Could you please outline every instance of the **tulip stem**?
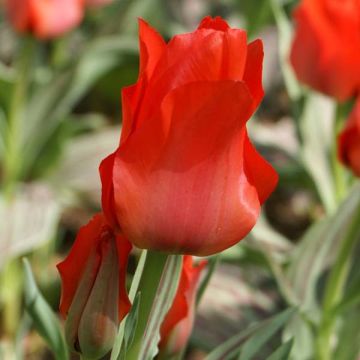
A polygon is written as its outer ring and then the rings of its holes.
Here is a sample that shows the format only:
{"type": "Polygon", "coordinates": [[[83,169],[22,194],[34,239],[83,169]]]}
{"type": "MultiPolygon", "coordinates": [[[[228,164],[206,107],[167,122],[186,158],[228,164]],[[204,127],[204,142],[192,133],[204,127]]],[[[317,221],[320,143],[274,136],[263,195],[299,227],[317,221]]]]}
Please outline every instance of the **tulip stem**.
{"type": "Polygon", "coordinates": [[[140,281],[138,291],[142,292],[139,307],[137,327],[136,328],[132,345],[128,350],[126,356],[126,360],[138,360],[138,357],[143,339],[149,316],[157,290],[168,256],[167,254],[152,251],[148,250],[144,267],[140,281]]]}
{"type": "Polygon", "coordinates": [[[350,258],[355,245],[360,235],[360,207],[359,207],[353,217],[343,240],[337,258],[326,283],[323,307],[323,313],[316,342],[317,358],[319,360],[331,360],[333,351],[331,343],[336,319],[336,315],[334,310],[341,300],[343,296],[345,286],[348,276],[350,268],[350,258]]]}

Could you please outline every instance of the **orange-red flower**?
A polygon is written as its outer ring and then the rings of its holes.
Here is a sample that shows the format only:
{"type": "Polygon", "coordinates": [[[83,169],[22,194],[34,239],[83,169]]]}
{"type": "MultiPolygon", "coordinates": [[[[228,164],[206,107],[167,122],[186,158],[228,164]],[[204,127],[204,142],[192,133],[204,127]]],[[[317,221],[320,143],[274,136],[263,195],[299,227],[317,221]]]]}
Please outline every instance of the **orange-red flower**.
{"type": "Polygon", "coordinates": [[[296,28],[290,59],[299,80],[319,91],[343,101],[355,95],[360,89],[360,0],[344,0],[340,1],[328,0],[303,0],[294,13],[296,28]]]}
{"type": "Polygon", "coordinates": [[[339,158],[343,163],[351,169],[356,176],[360,177],[360,96],[356,102],[354,108],[351,113],[345,127],[342,131],[338,139],[339,158]]]}
{"type": "Polygon", "coordinates": [[[197,291],[201,274],[207,262],[202,261],[194,266],[192,256],[184,256],[183,265],[178,288],[172,305],[162,324],[160,332],[161,340],[159,346],[160,351],[167,359],[179,353],[183,350],[187,343],[191,334],[194,322],[195,314],[195,306],[197,291]]]}
{"type": "Polygon", "coordinates": [[[102,214],[97,214],[88,224],[80,229],[74,244],[67,258],[57,266],[62,280],[62,293],[60,307],[60,312],[66,318],[66,340],[72,349],[83,354],[87,358],[99,358],[107,353],[112,347],[118,328],[118,324],[128,312],[130,308],[130,304],[127,294],[125,285],[128,256],[132,245],[123,237],[119,235],[115,236],[102,214]]]}
{"type": "Polygon", "coordinates": [[[221,251],[235,244],[249,232],[256,222],[261,205],[273,190],[277,181],[277,175],[270,165],[259,155],[249,140],[246,129],[246,123],[264,96],[261,82],[262,74],[263,47],[260,39],[248,44],[245,31],[231,28],[220,18],[205,17],[195,32],[175,36],[168,44],[144,21],[140,20],[140,72],[138,81],[135,85],[125,88],[122,93],[123,107],[123,126],[120,145],[116,152],[104,160],[100,168],[103,185],[103,209],[109,221],[120,228],[128,239],[138,247],[173,253],[207,255],[221,251]]]}
{"type": "Polygon", "coordinates": [[[77,26],[83,17],[84,8],[83,0],[5,0],[5,4],[9,19],[15,29],[20,32],[28,33],[32,33],[37,37],[43,39],[53,38],[59,36],[77,26]]]}

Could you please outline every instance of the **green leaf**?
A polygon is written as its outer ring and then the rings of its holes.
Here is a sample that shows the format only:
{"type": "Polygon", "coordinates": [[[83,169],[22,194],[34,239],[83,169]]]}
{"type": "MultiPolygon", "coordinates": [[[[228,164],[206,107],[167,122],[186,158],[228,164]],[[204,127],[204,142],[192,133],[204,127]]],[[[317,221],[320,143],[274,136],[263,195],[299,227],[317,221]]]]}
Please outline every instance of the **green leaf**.
{"type": "Polygon", "coordinates": [[[277,332],[288,322],[295,313],[295,308],[290,308],[271,318],[253,326],[246,330],[239,333],[231,338],[211,352],[207,357],[206,360],[215,360],[230,359],[240,353],[239,360],[250,360],[272,337],[277,332]]]}
{"type": "Polygon", "coordinates": [[[35,328],[39,334],[43,337],[53,352],[56,359],[61,360],[68,360],[68,355],[67,348],[62,334],[58,320],[48,304],[39,291],[34,279],[31,269],[31,267],[27,259],[23,259],[23,263],[25,275],[25,282],[24,280],[25,288],[24,290],[25,294],[25,308],[32,320],[35,328]]]}
{"type": "Polygon", "coordinates": [[[137,49],[136,41],[131,37],[120,37],[116,35],[95,40],[85,49],[75,66],[58,74],[46,84],[38,88],[32,97],[26,113],[27,117],[27,128],[24,132],[27,137],[25,140],[25,150],[26,158],[24,171],[25,175],[34,165],[45,144],[49,141],[53,133],[58,127],[59,123],[65,119],[80,99],[84,96],[91,86],[101,77],[121,63],[122,55],[127,52],[136,53],[137,49]]]}
{"type": "Polygon", "coordinates": [[[299,130],[302,138],[301,157],[305,167],[313,179],[320,197],[328,213],[333,213],[337,206],[336,194],[333,174],[329,156],[334,139],[334,124],[335,104],[331,99],[319,94],[309,92],[306,97],[303,110],[299,120],[299,130]]]}
{"type": "Polygon", "coordinates": [[[155,358],[158,352],[158,344],[160,340],[160,327],[167,313],[171,306],[176,293],[180,276],[182,264],[182,256],[178,255],[169,255],[165,265],[165,267],[158,286],[144,333],[142,342],[139,353],[139,359],[149,360],[155,358]]]}
{"type": "Polygon", "coordinates": [[[293,343],[293,339],[290,339],[279,347],[267,360],[288,360],[292,347],[293,343]]]}

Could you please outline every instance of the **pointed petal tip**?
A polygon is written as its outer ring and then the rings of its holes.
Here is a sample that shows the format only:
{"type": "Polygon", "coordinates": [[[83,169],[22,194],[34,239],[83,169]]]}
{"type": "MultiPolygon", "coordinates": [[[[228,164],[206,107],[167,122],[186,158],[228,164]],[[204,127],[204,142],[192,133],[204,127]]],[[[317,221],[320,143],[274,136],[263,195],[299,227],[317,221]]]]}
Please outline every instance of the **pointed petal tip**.
{"type": "Polygon", "coordinates": [[[217,16],[213,18],[211,16],[207,16],[202,19],[202,20],[198,27],[198,29],[210,29],[222,31],[226,31],[230,28],[227,22],[219,16],[217,16]]]}

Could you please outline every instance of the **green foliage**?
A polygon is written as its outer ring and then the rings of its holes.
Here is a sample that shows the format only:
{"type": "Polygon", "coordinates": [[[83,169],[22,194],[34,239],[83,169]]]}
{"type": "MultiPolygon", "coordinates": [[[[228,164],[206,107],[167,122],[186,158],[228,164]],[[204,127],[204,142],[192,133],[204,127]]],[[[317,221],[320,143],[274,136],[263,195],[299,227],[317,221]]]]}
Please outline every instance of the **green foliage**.
{"type": "Polygon", "coordinates": [[[27,259],[24,259],[23,261],[25,276],[24,287],[25,295],[25,308],[33,322],[33,324],[37,331],[44,339],[55,355],[56,359],[61,360],[68,360],[68,355],[67,348],[60,328],[59,321],[39,291],[33,276],[30,265],[27,259]]]}

